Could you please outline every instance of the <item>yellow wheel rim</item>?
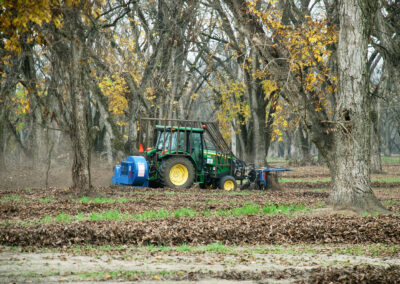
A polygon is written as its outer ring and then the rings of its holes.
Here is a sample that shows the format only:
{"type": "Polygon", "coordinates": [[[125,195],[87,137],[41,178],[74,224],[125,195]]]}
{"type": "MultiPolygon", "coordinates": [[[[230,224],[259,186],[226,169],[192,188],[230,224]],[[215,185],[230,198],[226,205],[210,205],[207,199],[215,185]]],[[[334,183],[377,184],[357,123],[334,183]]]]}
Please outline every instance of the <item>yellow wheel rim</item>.
{"type": "Polygon", "coordinates": [[[234,188],[234,182],[232,180],[228,180],[224,182],[224,190],[228,191],[232,191],[234,188]]]}
{"type": "Polygon", "coordinates": [[[182,164],[175,164],[171,169],[169,175],[170,180],[174,185],[179,186],[185,184],[188,179],[189,175],[188,170],[186,166],[182,164]]]}

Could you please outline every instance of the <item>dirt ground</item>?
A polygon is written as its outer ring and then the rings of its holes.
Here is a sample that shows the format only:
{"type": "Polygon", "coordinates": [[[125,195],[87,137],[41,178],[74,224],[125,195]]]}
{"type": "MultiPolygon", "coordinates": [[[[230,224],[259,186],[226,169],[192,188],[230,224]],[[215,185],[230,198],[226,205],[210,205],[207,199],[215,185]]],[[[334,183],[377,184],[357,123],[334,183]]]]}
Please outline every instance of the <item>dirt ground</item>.
{"type": "Polygon", "coordinates": [[[287,247],[278,251],[272,246],[238,248],[230,252],[179,251],[175,250],[161,251],[137,248],[130,249],[122,249],[116,252],[99,250],[96,255],[81,255],[76,252],[69,251],[65,252],[19,252],[9,249],[3,249],[0,255],[0,274],[4,282],[9,281],[55,282],[66,281],[108,281],[127,280],[145,282],[162,279],[170,283],[190,282],[203,280],[207,284],[211,280],[218,284],[222,279],[244,283],[275,282],[279,283],[306,282],[317,277],[322,277],[326,273],[336,271],[343,274],[342,278],[347,280],[358,277],[355,272],[365,273],[364,277],[375,277],[370,273],[394,273],[390,276],[379,275],[383,279],[396,281],[395,276],[399,276],[400,258],[332,254],[336,247],[312,245],[308,245],[306,250],[295,251],[295,247],[287,247]]]}
{"type": "Polygon", "coordinates": [[[0,173],[0,283],[114,282],[167,283],[345,283],[400,283],[400,185],[398,181],[400,174],[400,164],[386,164],[382,174],[372,176],[374,193],[393,214],[384,216],[368,215],[361,216],[351,211],[337,212],[326,206],[330,186],[328,169],[321,167],[297,167],[281,176],[284,180],[282,191],[247,191],[225,192],[218,190],[202,190],[196,187],[186,190],[158,189],[138,189],[110,186],[112,167],[98,163],[92,172],[96,193],[101,202],[73,199],[69,187],[71,181],[69,168],[58,166],[50,170],[49,189],[44,188],[44,171],[26,168],[14,169],[0,173]],[[242,213],[231,217],[218,212],[232,212],[249,204],[260,207],[267,206],[303,205],[306,209],[287,214],[262,214],[242,213]],[[191,216],[170,216],[157,218],[131,219],[147,212],[175,212],[187,208],[199,214],[191,216]],[[131,218],[93,220],[88,217],[105,212],[118,212],[131,218]]]}

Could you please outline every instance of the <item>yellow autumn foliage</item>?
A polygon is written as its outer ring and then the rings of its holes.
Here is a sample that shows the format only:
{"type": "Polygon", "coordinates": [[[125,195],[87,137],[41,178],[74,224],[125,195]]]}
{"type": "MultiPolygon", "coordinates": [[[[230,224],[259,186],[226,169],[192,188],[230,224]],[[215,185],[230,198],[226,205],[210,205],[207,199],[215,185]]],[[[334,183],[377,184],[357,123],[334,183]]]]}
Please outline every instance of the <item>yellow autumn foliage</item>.
{"type": "MultiPolygon", "coordinates": [[[[220,77],[219,84],[213,89],[218,93],[218,97],[219,107],[217,110],[217,118],[221,125],[229,125],[231,122],[238,127],[240,123],[245,124],[250,117],[250,107],[247,102],[246,96],[247,96],[246,86],[245,86],[244,82],[230,80],[224,83],[220,77]],[[241,120],[238,119],[239,115],[243,119],[241,120]]],[[[222,134],[227,141],[230,141],[231,129],[230,127],[222,127],[222,134]]],[[[238,129],[234,129],[234,131],[238,131],[238,129]]]]}
{"type": "Polygon", "coordinates": [[[43,23],[53,23],[56,28],[61,28],[63,25],[63,17],[60,11],[64,8],[74,6],[83,11],[82,16],[87,19],[91,16],[99,16],[101,11],[101,6],[104,5],[104,1],[95,1],[73,0],[60,1],[56,0],[26,0],[22,1],[10,0],[2,0],[0,3],[0,31],[3,37],[4,46],[6,50],[21,53],[20,39],[24,34],[28,34],[28,42],[35,40],[38,44],[42,44],[42,40],[39,29],[34,26],[42,27],[43,23]]]}
{"type": "Polygon", "coordinates": [[[16,91],[14,95],[7,98],[6,98],[8,101],[6,105],[11,108],[12,113],[16,115],[17,116],[25,115],[29,113],[30,113],[30,101],[27,90],[23,87],[23,85],[19,83],[16,88],[17,91],[16,91]]]}
{"type": "MultiPolygon", "coordinates": [[[[295,76],[304,91],[314,97],[320,100],[315,106],[316,111],[320,111],[325,107],[329,114],[330,106],[326,96],[336,93],[337,89],[337,80],[329,68],[332,52],[330,47],[338,42],[338,28],[327,23],[327,19],[314,19],[306,15],[304,22],[297,25],[282,25],[282,10],[278,1],[269,1],[268,10],[262,11],[259,9],[260,5],[257,5],[257,1],[247,1],[247,5],[249,12],[259,18],[262,22],[264,27],[271,36],[271,39],[276,43],[276,47],[286,49],[289,56],[286,60],[290,65],[290,70],[295,76]]],[[[270,82],[267,82],[266,89],[270,88],[270,82]]],[[[266,92],[267,97],[269,92],[266,92]]]]}
{"type": "Polygon", "coordinates": [[[108,98],[109,108],[110,113],[118,117],[123,115],[128,108],[128,101],[126,97],[128,92],[128,88],[124,79],[118,75],[113,75],[110,77],[106,76],[101,79],[99,83],[99,86],[103,94],[108,98]]]}
{"type": "Polygon", "coordinates": [[[263,88],[265,96],[265,99],[269,99],[270,95],[275,91],[278,90],[278,86],[276,82],[271,80],[264,80],[263,83],[263,88]]]}

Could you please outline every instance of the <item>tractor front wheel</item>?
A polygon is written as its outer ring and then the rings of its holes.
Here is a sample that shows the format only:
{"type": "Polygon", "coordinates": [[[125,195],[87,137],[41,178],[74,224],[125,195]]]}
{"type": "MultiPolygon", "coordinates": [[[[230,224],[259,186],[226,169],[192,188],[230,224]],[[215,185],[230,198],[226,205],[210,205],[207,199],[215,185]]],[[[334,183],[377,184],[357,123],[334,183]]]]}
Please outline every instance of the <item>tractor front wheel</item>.
{"type": "Polygon", "coordinates": [[[236,190],[237,188],[237,183],[234,177],[228,175],[223,177],[222,177],[219,182],[219,188],[228,191],[236,190]]]}
{"type": "Polygon", "coordinates": [[[161,183],[164,187],[175,188],[188,188],[192,185],[194,181],[195,173],[194,167],[191,161],[186,158],[182,157],[172,157],[163,161],[159,169],[161,183]]]}

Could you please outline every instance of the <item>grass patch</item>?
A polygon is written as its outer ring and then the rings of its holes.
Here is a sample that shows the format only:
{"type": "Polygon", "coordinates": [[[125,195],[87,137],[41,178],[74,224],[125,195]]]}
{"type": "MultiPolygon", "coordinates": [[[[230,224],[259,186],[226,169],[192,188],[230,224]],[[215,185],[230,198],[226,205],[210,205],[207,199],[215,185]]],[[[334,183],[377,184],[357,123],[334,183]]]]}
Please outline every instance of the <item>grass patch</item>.
{"type": "Polygon", "coordinates": [[[55,222],[94,221],[117,220],[115,221],[130,220],[136,220],[140,221],[155,220],[169,218],[183,218],[188,217],[190,218],[200,216],[206,217],[213,216],[239,216],[254,215],[277,214],[282,214],[289,215],[296,211],[301,211],[310,210],[310,208],[302,204],[277,205],[273,204],[268,204],[264,206],[249,203],[245,203],[243,206],[231,209],[232,210],[224,209],[214,211],[206,210],[200,212],[190,208],[180,208],[173,211],[169,211],[166,209],[150,210],[137,214],[132,214],[120,212],[121,211],[115,209],[85,214],[81,212],[74,216],[62,212],[54,217],[48,216],[37,222],[35,222],[41,224],[55,222]]]}
{"type": "Polygon", "coordinates": [[[296,211],[304,211],[309,209],[309,208],[302,204],[292,204],[290,205],[269,205],[262,208],[261,211],[265,214],[289,214],[296,211]]]}
{"type": "Polygon", "coordinates": [[[218,242],[217,243],[213,243],[208,245],[204,247],[199,247],[198,250],[204,252],[210,252],[223,253],[227,253],[228,251],[228,247],[218,242]]]}
{"type": "Polygon", "coordinates": [[[390,178],[372,178],[372,182],[376,182],[389,183],[396,183],[400,182],[400,177],[394,177],[390,178]]]}
{"type": "Polygon", "coordinates": [[[366,212],[362,212],[361,215],[363,217],[371,216],[375,217],[380,215],[379,214],[378,212],[370,212],[372,213],[366,212]]]}
{"type": "Polygon", "coordinates": [[[19,195],[9,195],[11,196],[6,196],[2,197],[2,201],[14,201],[19,200],[20,196],[19,198],[19,195]]]}
{"type": "Polygon", "coordinates": [[[44,217],[40,223],[49,223],[53,221],[53,219],[48,215],[44,217]]]}
{"type": "Polygon", "coordinates": [[[318,208],[316,209],[320,208],[324,208],[326,206],[326,202],[322,201],[318,202],[313,203],[313,208],[318,208]]]}
{"type": "Polygon", "coordinates": [[[167,218],[171,215],[170,214],[166,209],[161,209],[156,211],[152,210],[146,211],[142,213],[134,215],[133,218],[133,219],[137,220],[146,221],[144,220],[157,219],[167,218]]]}
{"type": "Polygon", "coordinates": [[[110,210],[96,213],[91,213],[89,216],[89,220],[93,221],[110,220],[118,220],[129,219],[129,214],[124,214],[118,211],[118,210],[112,209],[114,210],[110,210]]]}
{"type": "Polygon", "coordinates": [[[260,209],[258,205],[250,204],[246,204],[241,207],[235,208],[229,211],[227,211],[233,215],[255,215],[259,213],[260,209]]]}
{"type": "Polygon", "coordinates": [[[128,202],[131,200],[127,198],[121,198],[115,199],[103,197],[97,197],[95,198],[84,196],[79,200],[74,200],[75,202],[88,203],[106,203],[110,204],[115,203],[121,203],[128,202]]]}
{"type": "Polygon", "coordinates": [[[132,255],[136,249],[144,249],[144,250],[161,252],[162,251],[175,251],[184,252],[219,253],[236,255],[251,254],[273,254],[290,255],[313,254],[340,254],[358,256],[375,256],[375,257],[384,255],[388,256],[392,255],[396,255],[400,253],[400,245],[377,244],[341,245],[322,245],[302,244],[284,245],[280,244],[274,245],[248,246],[227,246],[218,242],[206,245],[192,246],[185,244],[178,246],[155,246],[151,244],[147,246],[138,247],[134,246],[130,247],[125,253],[132,255]]]}
{"type": "Polygon", "coordinates": [[[283,158],[279,158],[269,157],[265,160],[267,160],[267,163],[279,162],[280,163],[287,162],[287,160],[282,157],[283,158]]]}
{"type": "Polygon", "coordinates": [[[383,156],[385,157],[381,157],[381,161],[385,163],[400,163],[400,157],[389,157],[383,156]]]}
{"type": "Polygon", "coordinates": [[[252,204],[245,204],[241,207],[235,208],[231,210],[221,210],[215,211],[213,215],[218,216],[230,216],[253,215],[266,214],[264,215],[273,214],[283,214],[287,215],[292,213],[296,211],[303,211],[311,209],[302,204],[280,205],[268,204],[262,207],[258,205],[252,204]]]}
{"type": "Polygon", "coordinates": [[[55,219],[58,222],[71,222],[73,218],[71,215],[67,214],[66,214],[63,212],[62,212],[56,216],[55,219]]]}
{"type": "Polygon", "coordinates": [[[342,254],[358,256],[371,255],[371,256],[390,255],[394,255],[400,252],[400,245],[395,245],[377,244],[374,244],[370,245],[349,245],[337,247],[333,249],[333,253],[338,254],[342,254]]]}
{"type": "Polygon", "coordinates": [[[53,200],[48,198],[39,198],[35,199],[37,202],[44,203],[49,203],[53,202],[53,200]]]}
{"type": "Polygon", "coordinates": [[[192,247],[186,244],[182,244],[181,246],[176,247],[176,251],[186,252],[188,251],[192,251],[192,247]]]}
{"type": "Polygon", "coordinates": [[[318,188],[314,189],[311,189],[312,192],[325,192],[329,191],[329,188],[318,188]]]}
{"type": "Polygon", "coordinates": [[[391,206],[400,204],[400,201],[390,200],[386,201],[381,202],[385,205],[387,205],[391,206]]]}
{"type": "Polygon", "coordinates": [[[177,209],[177,210],[173,212],[173,216],[176,217],[194,217],[198,215],[197,211],[193,209],[189,208],[183,208],[181,209],[177,209]]]}
{"type": "Polygon", "coordinates": [[[209,244],[205,246],[190,246],[186,244],[183,244],[174,248],[175,247],[168,247],[169,250],[174,250],[182,252],[208,252],[223,253],[227,253],[230,249],[230,248],[218,242],[216,243],[209,244]]]}
{"type": "Polygon", "coordinates": [[[76,221],[80,222],[78,221],[84,221],[85,219],[85,217],[83,213],[81,212],[77,214],[76,217],[76,221]]]}

